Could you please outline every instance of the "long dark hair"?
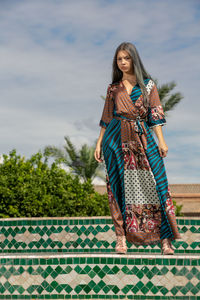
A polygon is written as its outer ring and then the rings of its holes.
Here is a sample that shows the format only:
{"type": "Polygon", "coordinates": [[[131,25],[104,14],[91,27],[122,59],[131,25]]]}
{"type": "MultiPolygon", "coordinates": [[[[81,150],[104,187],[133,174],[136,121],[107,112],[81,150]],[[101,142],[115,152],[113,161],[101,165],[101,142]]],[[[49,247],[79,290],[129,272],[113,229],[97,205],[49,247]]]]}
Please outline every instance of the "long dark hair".
{"type": "Polygon", "coordinates": [[[114,83],[118,82],[122,79],[123,75],[123,72],[118,68],[117,61],[117,56],[119,51],[124,50],[128,52],[132,60],[133,65],[133,69],[136,77],[136,80],[140,87],[144,98],[144,105],[148,107],[149,99],[144,81],[145,78],[149,78],[152,79],[150,75],[145,69],[142,62],[138,52],[135,46],[131,43],[127,42],[122,42],[117,48],[113,59],[112,72],[112,83],[114,83]]]}

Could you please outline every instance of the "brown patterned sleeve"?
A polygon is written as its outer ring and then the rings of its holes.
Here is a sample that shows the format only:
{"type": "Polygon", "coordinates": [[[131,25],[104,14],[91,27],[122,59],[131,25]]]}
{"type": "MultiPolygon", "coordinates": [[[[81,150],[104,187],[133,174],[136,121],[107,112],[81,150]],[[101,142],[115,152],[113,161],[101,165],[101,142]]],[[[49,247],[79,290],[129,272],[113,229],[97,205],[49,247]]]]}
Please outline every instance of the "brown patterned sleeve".
{"type": "Polygon", "coordinates": [[[163,125],[166,124],[166,121],[164,112],[160,99],[156,84],[155,85],[155,81],[154,84],[150,92],[149,99],[150,101],[148,110],[148,114],[147,123],[150,129],[151,128],[159,125],[163,125]]]}
{"type": "Polygon", "coordinates": [[[111,85],[110,83],[107,89],[107,92],[104,106],[101,118],[99,124],[99,126],[106,128],[107,128],[110,122],[113,118],[114,102],[111,91],[111,85]]]}

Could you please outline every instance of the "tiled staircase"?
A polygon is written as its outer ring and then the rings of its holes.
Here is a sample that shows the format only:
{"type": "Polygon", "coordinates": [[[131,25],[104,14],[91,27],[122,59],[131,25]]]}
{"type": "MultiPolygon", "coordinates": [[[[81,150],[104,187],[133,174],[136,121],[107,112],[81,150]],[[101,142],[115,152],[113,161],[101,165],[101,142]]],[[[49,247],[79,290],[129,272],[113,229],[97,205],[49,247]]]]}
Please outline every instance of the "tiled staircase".
{"type": "Polygon", "coordinates": [[[159,245],[137,247],[128,243],[128,250],[127,255],[119,255],[115,253],[115,238],[114,227],[110,217],[95,217],[93,218],[45,218],[17,219],[0,219],[0,299],[133,299],[200,299],[200,219],[194,218],[177,218],[178,226],[183,239],[173,243],[175,250],[175,256],[162,256],[159,245]]]}

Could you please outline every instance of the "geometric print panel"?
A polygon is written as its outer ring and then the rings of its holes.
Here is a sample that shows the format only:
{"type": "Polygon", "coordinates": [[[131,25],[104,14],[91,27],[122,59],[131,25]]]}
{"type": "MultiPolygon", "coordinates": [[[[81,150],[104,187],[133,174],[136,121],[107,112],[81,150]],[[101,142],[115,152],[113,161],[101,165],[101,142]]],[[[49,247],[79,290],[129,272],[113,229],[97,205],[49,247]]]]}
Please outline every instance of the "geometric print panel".
{"type": "Polygon", "coordinates": [[[152,172],[145,170],[132,170],[126,169],[128,170],[124,170],[124,174],[125,194],[125,200],[126,204],[134,204],[138,205],[143,204],[160,204],[159,198],[156,189],[156,184],[152,172]]]}
{"type": "Polygon", "coordinates": [[[149,93],[150,95],[151,90],[154,85],[154,82],[151,80],[150,79],[146,87],[148,95],[149,93]]]}

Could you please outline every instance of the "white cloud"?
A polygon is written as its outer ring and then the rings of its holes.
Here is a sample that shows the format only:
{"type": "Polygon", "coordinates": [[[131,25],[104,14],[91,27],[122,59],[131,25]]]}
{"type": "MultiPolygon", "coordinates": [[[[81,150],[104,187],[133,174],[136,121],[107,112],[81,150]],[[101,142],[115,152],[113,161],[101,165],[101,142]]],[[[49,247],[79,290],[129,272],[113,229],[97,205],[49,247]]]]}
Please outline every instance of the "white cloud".
{"type": "Polygon", "coordinates": [[[71,139],[78,147],[85,143],[92,144],[99,134],[100,127],[98,125],[103,107],[103,102],[99,95],[105,95],[107,85],[111,79],[111,70],[113,54],[118,44],[124,41],[129,41],[135,44],[138,50],[146,68],[152,76],[158,78],[160,84],[175,80],[177,86],[174,91],[180,91],[185,97],[174,111],[170,112],[167,118],[168,123],[164,131],[169,148],[169,156],[166,160],[167,172],[171,183],[182,182],[199,182],[199,176],[195,169],[198,164],[199,134],[199,116],[200,104],[198,92],[200,67],[199,58],[200,43],[199,38],[199,3],[195,1],[130,1],[93,1],[89,0],[81,1],[38,1],[23,1],[5,1],[1,3],[0,20],[0,75],[1,101],[0,124],[1,152],[6,153],[14,147],[23,154],[29,155],[48,144],[60,146],[64,143],[64,135],[70,135],[71,139]],[[185,170],[187,161],[187,173],[185,170]]]}

